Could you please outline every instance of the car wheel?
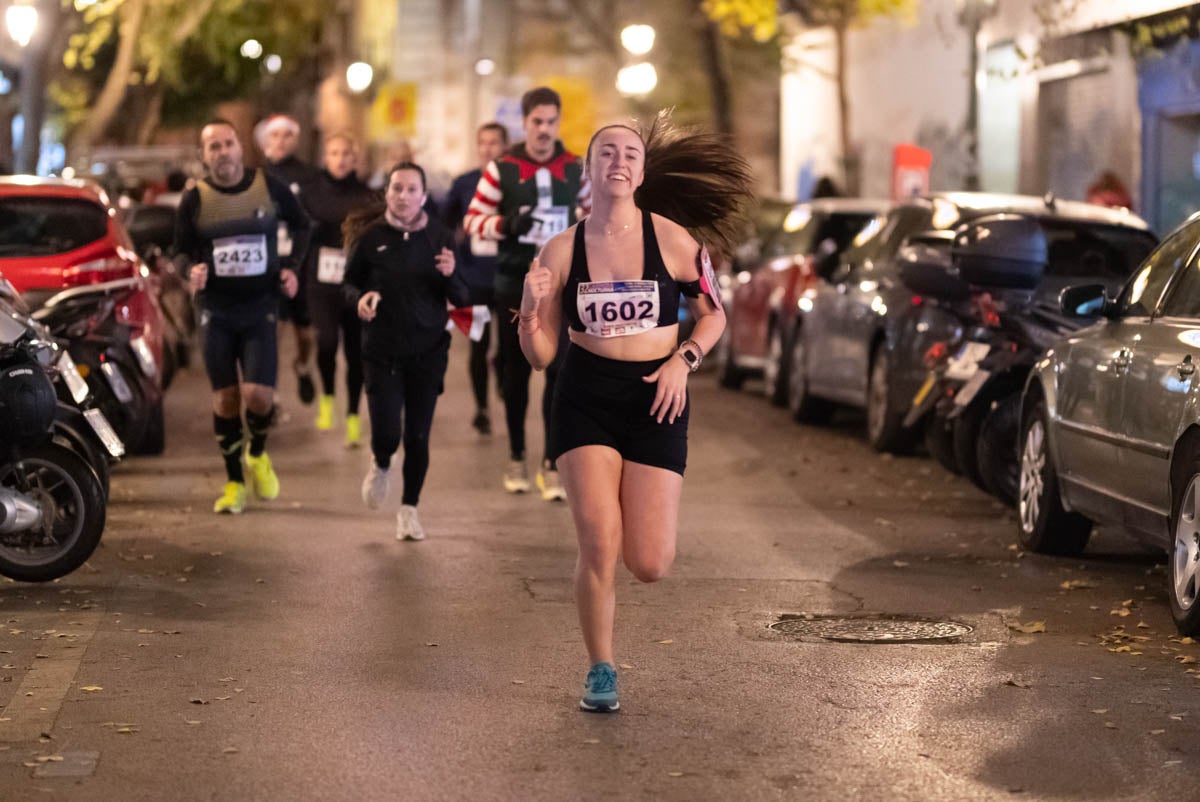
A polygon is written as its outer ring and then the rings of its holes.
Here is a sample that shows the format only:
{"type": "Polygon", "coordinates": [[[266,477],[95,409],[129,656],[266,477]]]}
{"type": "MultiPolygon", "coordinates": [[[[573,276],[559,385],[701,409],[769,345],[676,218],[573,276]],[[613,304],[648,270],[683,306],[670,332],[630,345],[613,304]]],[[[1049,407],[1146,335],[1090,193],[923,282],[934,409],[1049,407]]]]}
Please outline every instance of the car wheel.
{"type": "Polygon", "coordinates": [[[1018,392],[996,403],[985,417],[981,425],[976,449],[977,457],[977,468],[986,489],[994,496],[1010,507],[1016,504],[1019,482],[1020,467],[1016,444],[1018,436],[1019,416],[1021,398],[1018,392]]]}
{"type": "Polygon", "coordinates": [[[951,422],[936,414],[930,414],[926,425],[924,439],[926,447],[932,457],[944,468],[951,473],[957,475],[961,473],[954,451],[953,442],[953,433],[951,422]]]}
{"type": "Polygon", "coordinates": [[[165,448],[165,424],[163,404],[161,399],[151,410],[142,436],[131,452],[140,455],[161,455],[165,448]]]}
{"type": "Polygon", "coordinates": [[[803,423],[821,423],[827,421],[833,413],[833,405],[829,401],[809,395],[807,376],[807,346],[802,328],[795,333],[790,351],[786,385],[787,389],[786,398],[788,408],[794,420],[803,423]]]}
{"type": "Polygon", "coordinates": [[[1039,402],[1031,408],[1022,425],[1019,487],[1018,492],[1018,537],[1022,546],[1034,552],[1064,555],[1074,555],[1083,551],[1090,537],[1092,522],[1080,514],[1067,511],[1062,504],[1057,474],[1049,449],[1046,410],[1043,402],[1039,402]]]}
{"type": "Polygon", "coordinates": [[[716,355],[718,382],[722,387],[729,389],[740,389],[746,377],[744,373],[734,363],[731,346],[729,342],[731,334],[727,333],[719,340],[716,349],[716,355]]]}
{"type": "Polygon", "coordinates": [[[770,403],[776,406],[786,406],[788,389],[787,384],[788,363],[784,337],[781,326],[777,325],[772,328],[768,345],[768,351],[763,371],[764,383],[764,393],[770,403]]]}
{"type": "Polygon", "coordinates": [[[868,387],[867,408],[867,431],[869,445],[878,452],[904,453],[913,445],[913,433],[904,427],[903,420],[906,413],[894,400],[890,381],[891,367],[891,356],[885,347],[878,347],[872,361],[868,387]]]}
{"type": "Polygon", "coordinates": [[[1186,636],[1200,635],[1200,452],[1194,446],[1187,464],[1185,476],[1186,485],[1181,494],[1176,494],[1171,517],[1171,530],[1173,534],[1173,544],[1169,561],[1169,586],[1168,593],[1172,615],[1179,633],[1186,636]]]}

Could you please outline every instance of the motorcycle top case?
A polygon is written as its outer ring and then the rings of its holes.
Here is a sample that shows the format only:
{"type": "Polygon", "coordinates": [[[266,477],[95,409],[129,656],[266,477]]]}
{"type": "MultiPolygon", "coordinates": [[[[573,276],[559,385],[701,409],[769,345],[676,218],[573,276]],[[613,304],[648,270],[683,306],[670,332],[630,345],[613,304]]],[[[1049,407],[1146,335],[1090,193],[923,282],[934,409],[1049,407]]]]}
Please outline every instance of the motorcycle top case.
{"type": "Polygon", "coordinates": [[[1035,219],[1009,213],[984,216],[957,229],[952,250],[953,261],[961,278],[972,286],[989,289],[1033,290],[1040,284],[1048,261],[1048,244],[1041,226],[1035,219]]]}
{"type": "Polygon", "coordinates": [[[947,243],[939,243],[927,238],[910,238],[899,250],[897,257],[900,281],[908,288],[918,294],[948,301],[962,301],[970,296],[971,288],[961,277],[953,265],[947,243]]]}

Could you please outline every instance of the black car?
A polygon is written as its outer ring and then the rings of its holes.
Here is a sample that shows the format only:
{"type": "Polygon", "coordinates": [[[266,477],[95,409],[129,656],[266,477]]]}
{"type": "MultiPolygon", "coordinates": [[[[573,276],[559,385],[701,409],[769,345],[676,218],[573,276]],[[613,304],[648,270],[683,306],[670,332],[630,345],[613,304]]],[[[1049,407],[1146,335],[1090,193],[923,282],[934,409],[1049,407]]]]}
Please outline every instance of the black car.
{"type": "Polygon", "coordinates": [[[1078,282],[1078,276],[1105,277],[1118,287],[1157,243],[1145,222],[1131,213],[1088,204],[1044,198],[963,192],[941,194],[905,202],[867,225],[843,255],[830,281],[810,289],[798,302],[801,315],[797,334],[793,337],[789,363],[788,404],[797,419],[815,421],[828,416],[836,403],[866,409],[868,442],[878,451],[904,451],[915,440],[915,430],[904,426],[904,419],[927,372],[922,357],[933,343],[956,338],[960,318],[905,285],[899,278],[898,250],[908,237],[933,230],[949,230],[985,215],[1012,213],[1034,218],[1044,227],[1049,244],[1049,261],[1036,295],[1053,300],[1064,286],[1078,282]]]}

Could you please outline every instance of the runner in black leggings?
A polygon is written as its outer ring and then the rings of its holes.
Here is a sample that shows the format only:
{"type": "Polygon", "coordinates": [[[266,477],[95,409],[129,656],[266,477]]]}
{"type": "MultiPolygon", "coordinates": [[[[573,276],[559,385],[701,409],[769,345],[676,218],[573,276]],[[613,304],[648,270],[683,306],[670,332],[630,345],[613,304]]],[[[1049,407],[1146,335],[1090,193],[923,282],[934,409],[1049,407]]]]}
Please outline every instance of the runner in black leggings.
{"type": "Polygon", "coordinates": [[[429,438],[437,397],[442,392],[449,347],[447,304],[465,306],[469,288],[455,269],[452,234],[421,209],[426,197],[425,172],[414,163],[399,163],[388,174],[385,209],[369,208],[350,214],[345,227],[350,253],[345,276],[345,293],[364,321],[364,371],[372,429],[373,460],[362,486],[363,501],[372,509],[379,507],[387,496],[391,457],[403,438],[404,448],[402,505],[398,515],[397,539],[424,540],[416,507],[429,463],[429,438]]]}
{"type": "Polygon", "coordinates": [[[319,430],[331,430],[334,424],[335,378],[338,347],[341,340],[346,362],[347,407],[346,412],[346,446],[357,447],[360,441],[359,403],[363,381],[360,323],[354,306],[347,304],[343,290],[346,255],[343,249],[342,224],[352,211],[368,206],[377,201],[378,195],[357,177],[358,145],[349,134],[334,134],[326,140],[324,150],[324,167],[319,178],[312,183],[306,198],[307,208],[316,225],[305,271],[309,312],[317,330],[317,360],[322,386],[316,425],[319,430]]]}

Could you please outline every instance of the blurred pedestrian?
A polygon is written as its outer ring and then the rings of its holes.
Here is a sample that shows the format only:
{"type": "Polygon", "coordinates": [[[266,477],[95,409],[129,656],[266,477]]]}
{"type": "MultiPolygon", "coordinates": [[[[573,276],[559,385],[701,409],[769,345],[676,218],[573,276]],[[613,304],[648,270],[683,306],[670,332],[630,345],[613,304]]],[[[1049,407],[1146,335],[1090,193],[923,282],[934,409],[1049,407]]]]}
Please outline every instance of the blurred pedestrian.
{"type": "Polygon", "coordinates": [[[1124,184],[1113,171],[1104,171],[1092,185],[1087,189],[1086,202],[1094,204],[1116,208],[1132,209],[1133,205],[1132,197],[1124,184]]]}
{"type": "MultiPolygon", "coordinates": [[[[497,242],[483,238],[477,234],[468,235],[462,226],[464,219],[485,167],[502,155],[508,144],[507,129],[498,122],[489,122],[479,128],[476,135],[477,154],[479,167],[461,175],[454,179],[446,199],[444,218],[447,227],[454,233],[458,246],[456,252],[458,267],[470,289],[469,304],[493,307],[496,266],[497,242]]],[[[469,374],[476,405],[472,426],[482,434],[491,434],[491,426],[488,404],[488,356],[491,340],[491,322],[485,324],[480,339],[471,341],[469,367],[469,374]]]]}
{"type": "Polygon", "coordinates": [[[343,285],[346,265],[342,225],[350,213],[378,202],[379,194],[369,189],[356,173],[359,156],[359,147],[354,137],[346,133],[335,133],[325,140],[323,152],[324,168],[305,195],[307,211],[313,219],[315,227],[305,270],[309,312],[317,333],[317,364],[322,384],[315,427],[325,432],[334,427],[336,372],[339,341],[345,358],[347,400],[345,426],[345,442],[348,447],[358,447],[361,439],[359,408],[363,379],[360,323],[354,306],[346,303],[343,285]]]}
{"type": "MultiPolygon", "coordinates": [[[[523,280],[538,249],[590,210],[590,190],[578,156],[567,151],[558,138],[561,116],[561,97],[547,86],[527,91],[522,98],[523,127],[526,139],[486,166],[466,215],[465,228],[469,234],[499,241],[495,286],[499,372],[509,438],[510,462],[502,480],[505,490],[513,494],[530,491],[526,460],[525,418],[529,401],[530,366],[521,353],[515,313],[520,304],[523,280]]],[[[546,433],[546,452],[536,479],[544,501],[564,500],[565,496],[551,451],[551,403],[559,362],[547,366],[541,413],[546,433]]]]}
{"type": "Polygon", "coordinates": [[[520,344],[531,365],[542,371],[560,356],[560,331],[568,330],[569,343],[555,389],[550,458],[557,458],[575,524],[579,548],[574,593],[590,665],[580,706],[584,711],[607,712],[620,708],[613,648],[616,567],[620,559],[639,581],[652,582],[665,576],[674,559],[690,409],[686,382],[723,333],[725,318],[709,255],[688,231],[699,231],[703,240],[728,251],[739,229],[738,212],[751,197],[752,177],[748,164],[720,137],[676,130],[662,114],[646,133],[624,125],[604,126],[591,139],[586,162],[595,202],[590,217],[548,241],[525,277],[519,318],[520,344]],[[678,345],[678,308],[681,292],[697,322],[691,336],[678,345]]]}
{"type": "Polygon", "coordinates": [[[447,305],[466,306],[469,287],[455,268],[454,237],[438,220],[423,211],[426,193],[424,170],[412,162],[396,164],[389,173],[384,208],[376,206],[351,213],[344,227],[349,255],[345,275],[345,293],[365,324],[363,331],[364,376],[372,431],[371,443],[373,458],[362,486],[363,501],[371,510],[379,507],[388,495],[391,458],[403,440],[403,497],[397,520],[397,539],[422,540],[425,536],[417,514],[417,505],[430,460],[430,434],[436,402],[443,389],[450,340],[447,305]]]}
{"type": "Polygon", "coordinates": [[[209,174],[182,195],[177,214],[176,249],[193,261],[188,278],[200,305],[205,365],[212,389],[214,431],[225,462],[228,480],[213,507],[216,513],[241,513],[246,502],[246,485],[242,462],[244,441],[242,406],[250,436],[245,458],[257,497],[268,500],[278,497],[280,484],[264,445],[273,416],[278,353],[277,320],[281,286],[286,297],[295,295],[297,288],[296,266],[307,250],[311,223],[289,188],[244,164],[244,152],[233,124],[217,118],[201,128],[202,157],[209,174]],[[279,256],[277,238],[280,224],[286,225],[294,247],[289,256],[279,256]]]}
{"type": "MultiPolygon", "coordinates": [[[[288,186],[306,209],[310,187],[319,177],[321,171],[296,157],[299,144],[300,124],[293,118],[284,114],[275,114],[263,121],[256,130],[256,139],[265,158],[264,169],[267,175],[288,186]]],[[[311,367],[315,340],[307,305],[307,279],[301,273],[298,293],[293,298],[287,299],[282,303],[280,318],[283,324],[292,329],[297,353],[292,365],[297,378],[299,398],[303,404],[312,404],[316,394],[311,367]]],[[[286,230],[281,228],[279,242],[281,256],[289,256],[294,245],[286,236],[286,230]]]]}

